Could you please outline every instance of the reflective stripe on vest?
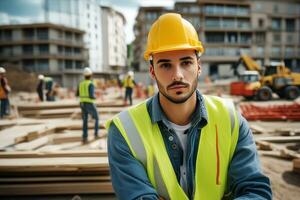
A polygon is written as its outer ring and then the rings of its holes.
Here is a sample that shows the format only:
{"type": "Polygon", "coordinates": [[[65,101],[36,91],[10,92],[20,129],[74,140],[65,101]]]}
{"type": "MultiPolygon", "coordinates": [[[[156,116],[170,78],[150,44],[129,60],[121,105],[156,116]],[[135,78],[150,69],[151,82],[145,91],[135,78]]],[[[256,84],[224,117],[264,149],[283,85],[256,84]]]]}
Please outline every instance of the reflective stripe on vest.
{"type": "Polygon", "coordinates": [[[80,83],[79,88],[79,92],[80,102],[93,103],[95,102],[95,99],[90,98],[89,91],[89,85],[94,83],[92,82],[94,81],[88,80],[84,80],[80,83]]]}
{"type": "MultiPolygon", "coordinates": [[[[205,96],[204,98],[208,114],[208,125],[202,128],[197,155],[196,167],[194,199],[220,199],[223,197],[227,181],[227,172],[228,166],[234,152],[238,137],[238,123],[236,114],[232,103],[227,103],[219,98],[215,97],[209,97],[205,96]]],[[[167,153],[161,133],[157,124],[152,124],[151,120],[146,107],[146,101],[128,110],[123,112],[117,117],[112,120],[120,131],[127,143],[134,157],[141,161],[147,172],[150,182],[157,191],[160,196],[166,199],[189,199],[180,186],[167,153]]],[[[110,122],[107,125],[108,128],[110,122]]]]}

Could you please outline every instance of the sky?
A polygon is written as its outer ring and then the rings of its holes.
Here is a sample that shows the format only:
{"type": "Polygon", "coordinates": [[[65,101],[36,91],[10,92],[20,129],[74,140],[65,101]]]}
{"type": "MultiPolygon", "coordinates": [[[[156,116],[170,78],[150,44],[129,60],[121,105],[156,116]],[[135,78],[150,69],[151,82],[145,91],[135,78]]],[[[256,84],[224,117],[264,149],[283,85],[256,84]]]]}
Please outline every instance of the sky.
{"type": "Polygon", "coordinates": [[[124,14],[125,17],[127,21],[125,33],[127,34],[126,37],[126,41],[127,43],[131,43],[134,39],[133,26],[134,26],[135,18],[137,14],[139,5],[140,6],[158,6],[173,7],[175,0],[101,0],[101,3],[104,4],[108,5],[119,11],[124,14]]]}
{"type": "MultiPolygon", "coordinates": [[[[126,19],[126,25],[125,29],[126,37],[126,42],[131,43],[134,39],[133,27],[135,22],[135,18],[137,14],[139,6],[156,6],[173,7],[175,0],[98,0],[102,5],[106,5],[111,7],[122,13],[126,19]]],[[[34,16],[38,17],[38,16],[42,17],[39,12],[40,12],[42,5],[42,1],[38,0],[0,0],[0,23],[1,21],[1,17],[3,21],[7,15],[3,14],[3,12],[1,16],[1,11],[9,11],[9,13],[14,15],[14,18],[18,21],[18,17],[22,18],[24,22],[24,16],[34,16]],[[24,9],[16,9],[15,4],[20,8],[26,8],[24,9]],[[30,9],[25,9],[29,7],[30,5],[30,9]]],[[[179,1],[197,1],[195,0],[176,0],[179,1]]],[[[80,0],[83,1],[85,0],[80,0]]]]}

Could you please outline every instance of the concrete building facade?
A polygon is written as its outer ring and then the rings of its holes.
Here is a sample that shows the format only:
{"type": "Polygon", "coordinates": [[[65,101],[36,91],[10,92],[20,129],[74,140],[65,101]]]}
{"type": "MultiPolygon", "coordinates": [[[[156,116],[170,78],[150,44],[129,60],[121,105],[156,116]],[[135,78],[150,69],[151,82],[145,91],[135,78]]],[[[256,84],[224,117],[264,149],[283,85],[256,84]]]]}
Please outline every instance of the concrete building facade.
{"type": "Polygon", "coordinates": [[[296,0],[288,0],[284,1],[276,0],[214,0],[210,1],[206,0],[199,0],[192,2],[176,2],[173,9],[158,7],[144,7],[140,8],[136,19],[136,23],[134,28],[136,37],[134,43],[135,61],[136,59],[135,67],[138,71],[148,71],[148,65],[143,59],[143,53],[145,49],[147,35],[151,24],[162,14],[166,12],[176,12],[182,14],[182,16],[193,24],[198,33],[200,39],[203,43],[206,51],[202,57],[203,72],[201,77],[203,78],[208,75],[213,79],[232,77],[233,75],[232,65],[237,62],[241,54],[247,54],[257,60],[261,65],[268,64],[273,61],[284,61],[286,65],[294,71],[300,71],[300,2],[296,0]]]}
{"type": "Polygon", "coordinates": [[[127,64],[126,62],[127,56],[126,36],[125,31],[125,26],[126,22],[125,18],[123,14],[109,7],[101,6],[102,20],[102,34],[103,42],[102,40],[103,58],[103,71],[108,72],[123,72],[127,64]]]}
{"type": "Polygon", "coordinates": [[[88,52],[84,45],[83,38],[84,32],[80,30],[63,26],[46,23],[42,24],[10,25],[0,25],[0,63],[13,65],[27,72],[35,72],[52,76],[59,84],[66,86],[71,86],[77,81],[76,77],[72,78],[74,71],[78,71],[82,69],[82,66],[86,66],[88,61],[88,52]]]}
{"type": "MultiPolygon", "coordinates": [[[[0,13],[1,18],[0,20],[0,24],[4,25],[15,24],[49,23],[61,25],[78,29],[84,30],[86,34],[84,35],[83,39],[87,49],[89,53],[89,58],[88,62],[86,66],[90,67],[95,71],[101,72],[103,67],[102,60],[102,35],[101,14],[101,10],[100,6],[99,1],[95,0],[83,0],[85,1],[77,0],[38,0],[33,3],[28,5],[36,6],[28,9],[33,9],[31,13],[24,14],[22,17],[17,17],[9,13],[8,9],[6,13],[0,13]]],[[[21,8],[14,8],[17,9],[23,9],[21,8]]]]}

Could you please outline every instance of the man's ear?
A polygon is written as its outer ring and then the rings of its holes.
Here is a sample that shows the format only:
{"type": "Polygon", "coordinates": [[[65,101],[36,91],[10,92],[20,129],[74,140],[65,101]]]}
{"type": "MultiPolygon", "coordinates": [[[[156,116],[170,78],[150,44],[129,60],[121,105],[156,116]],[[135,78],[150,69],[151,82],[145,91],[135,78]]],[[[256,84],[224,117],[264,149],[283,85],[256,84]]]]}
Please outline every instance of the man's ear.
{"type": "Polygon", "coordinates": [[[198,77],[200,75],[202,70],[202,66],[200,58],[199,57],[197,61],[199,62],[197,62],[198,64],[197,68],[198,66],[198,77]]]}
{"type": "Polygon", "coordinates": [[[154,66],[150,64],[149,65],[149,72],[150,76],[153,80],[157,80],[155,78],[154,66]]]}

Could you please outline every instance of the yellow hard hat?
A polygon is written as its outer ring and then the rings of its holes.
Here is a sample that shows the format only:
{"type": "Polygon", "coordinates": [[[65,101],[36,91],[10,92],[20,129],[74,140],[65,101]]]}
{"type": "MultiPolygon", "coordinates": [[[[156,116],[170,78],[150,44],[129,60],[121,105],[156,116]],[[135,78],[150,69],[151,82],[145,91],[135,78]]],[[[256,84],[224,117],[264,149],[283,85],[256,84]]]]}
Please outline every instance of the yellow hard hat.
{"type": "Polygon", "coordinates": [[[182,18],[180,14],[172,13],[166,13],[168,14],[161,15],[158,20],[154,22],[149,32],[148,37],[147,46],[144,55],[145,60],[149,60],[151,54],[168,51],[190,49],[194,49],[199,52],[203,54],[204,49],[201,42],[199,41],[197,32],[191,23],[186,20],[182,18]]]}

